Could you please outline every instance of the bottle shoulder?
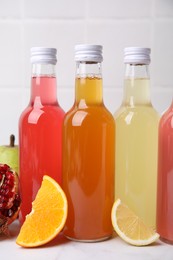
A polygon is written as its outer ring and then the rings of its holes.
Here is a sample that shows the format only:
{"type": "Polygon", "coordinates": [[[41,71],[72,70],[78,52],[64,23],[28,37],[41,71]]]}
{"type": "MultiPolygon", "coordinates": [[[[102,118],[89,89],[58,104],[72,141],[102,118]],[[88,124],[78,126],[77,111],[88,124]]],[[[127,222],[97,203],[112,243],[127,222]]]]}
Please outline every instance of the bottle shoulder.
{"type": "Polygon", "coordinates": [[[142,123],[142,119],[146,121],[152,121],[156,123],[158,123],[160,119],[160,115],[159,114],[154,108],[152,105],[147,105],[149,106],[133,106],[135,107],[127,106],[121,106],[114,114],[114,118],[116,122],[123,121],[127,119],[127,117],[134,121],[141,121],[142,123]]]}
{"type": "Polygon", "coordinates": [[[109,110],[102,104],[103,105],[84,107],[86,108],[80,108],[74,104],[74,106],[66,113],[64,122],[66,125],[69,121],[71,125],[71,123],[77,120],[78,121],[82,120],[84,122],[92,122],[97,124],[102,123],[109,123],[114,124],[114,120],[113,116],[109,110]]]}
{"type": "Polygon", "coordinates": [[[160,127],[162,127],[166,126],[172,128],[173,128],[173,106],[171,105],[162,115],[160,122],[160,127]]]}
{"type": "Polygon", "coordinates": [[[63,109],[60,106],[56,105],[48,105],[40,107],[33,107],[32,105],[28,105],[24,110],[21,115],[19,121],[20,125],[23,121],[27,121],[29,123],[38,123],[38,119],[47,120],[47,118],[52,118],[52,120],[55,119],[63,120],[65,113],[63,109]]]}

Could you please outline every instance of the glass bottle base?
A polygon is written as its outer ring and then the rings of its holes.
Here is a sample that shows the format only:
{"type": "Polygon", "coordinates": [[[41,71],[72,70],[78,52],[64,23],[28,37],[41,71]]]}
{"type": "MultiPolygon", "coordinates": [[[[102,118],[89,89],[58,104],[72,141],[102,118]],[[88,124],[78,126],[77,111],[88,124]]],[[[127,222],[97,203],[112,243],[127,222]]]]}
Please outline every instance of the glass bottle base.
{"type": "Polygon", "coordinates": [[[64,235],[67,239],[77,242],[89,243],[100,242],[110,239],[112,236],[112,235],[96,239],[78,239],[71,237],[70,237],[66,235],[64,235]]]}
{"type": "Polygon", "coordinates": [[[165,238],[161,237],[160,236],[160,240],[165,243],[173,245],[173,240],[169,240],[165,238]]]}

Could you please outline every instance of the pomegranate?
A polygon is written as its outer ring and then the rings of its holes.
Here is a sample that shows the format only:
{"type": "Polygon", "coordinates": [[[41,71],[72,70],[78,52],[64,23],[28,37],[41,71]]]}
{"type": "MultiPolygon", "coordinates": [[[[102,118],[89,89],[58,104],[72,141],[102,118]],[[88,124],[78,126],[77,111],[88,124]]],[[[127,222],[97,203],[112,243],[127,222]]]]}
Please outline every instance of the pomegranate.
{"type": "Polygon", "coordinates": [[[19,181],[17,173],[10,168],[11,167],[6,164],[0,164],[0,233],[3,233],[7,235],[9,234],[8,227],[8,225],[14,221],[17,218],[20,207],[21,199],[20,200],[19,187],[19,181]]]}

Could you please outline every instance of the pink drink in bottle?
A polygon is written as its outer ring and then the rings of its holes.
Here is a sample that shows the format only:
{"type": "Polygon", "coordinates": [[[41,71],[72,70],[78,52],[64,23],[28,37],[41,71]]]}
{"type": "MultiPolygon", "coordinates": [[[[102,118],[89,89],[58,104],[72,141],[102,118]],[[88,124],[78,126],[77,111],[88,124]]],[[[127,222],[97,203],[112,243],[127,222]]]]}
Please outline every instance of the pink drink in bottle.
{"type": "Polygon", "coordinates": [[[158,158],[158,180],[157,201],[157,231],[160,235],[161,239],[169,243],[173,244],[173,101],[169,108],[163,115],[160,121],[159,130],[159,135],[158,158]]]}
{"type": "Polygon", "coordinates": [[[59,105],[57,100],[55,68],[56,60],[56,49],[50,48],[36,48],[31,49],[32,74],[31,89],[31,98],[28,106],[21,115],[19,123],[19,140],[20,162],[20,166],[19,170],[20,174],[20,179],[22,202],[19,218],[21,225],[24,221],[26,215],[31,211],[31,204],[42,182],[43,175],[47,174],[61,184],[62,164],[62,125],[64,116],[64,112],[59,105]]]}

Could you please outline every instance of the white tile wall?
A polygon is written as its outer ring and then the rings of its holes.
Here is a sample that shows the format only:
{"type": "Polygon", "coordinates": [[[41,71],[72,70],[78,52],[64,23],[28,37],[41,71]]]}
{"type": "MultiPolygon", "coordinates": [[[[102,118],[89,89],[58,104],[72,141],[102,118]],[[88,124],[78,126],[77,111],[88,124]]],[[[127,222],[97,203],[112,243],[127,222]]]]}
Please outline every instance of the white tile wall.
{"type": "Polygon", "coordinates": [[[25,17],[36,18],[44,18],[55,19],[59,18],[66,19],[77,19],[84,18],[86,13],[86,10],[85,5],[86,1],[76,0],[68,1],[70,0],[35,0],[25,0],[25,5],[24,9],[25,11],[24,13],[25,17]]]}
{"type": "Polygon", "coordinates": [[[87,26],[88,30],[88,41],[102,44],[104,48],[103,50],[104,54],[103,72],[104,78],[105,87],[121,87],[123,79],[124,72],[123,55],[123,51],[124,47],[131,46],[151,46],[151,33],[150,22],[141,20],[137,22],[133,20],[127,21],[129,20],[111,20],[101,21],[95,20],[89,21],[87,26]]]}
{"type": "MultiPolygon", "coordinates": [[[[173,23],[172,19],[166,19],[168,20],[160,19],[157,21],[155,21],[154,26],[153,35],[154,39],[153,48],[153,66],[152,64],[153,72],[153,81],[155,86],[171,87],[172,86],[173,88],[173,23]]],[[[172,7],[173,9],[173,4],[172,7]]]]}
{"type": "Polygon", "coordinates": [[[101,1],[99,0],[89,0],[89,11],[88,15],[89,17],[100,18],[108,18],[106,19],[114,18],[125,19],[132,18],[130,19],[143,18],[147,18],[151,16],[152,9],[151,0],[120,0],[122,1],[116,0],[101,1]]]}
{"type": "Polygon", "coordinates": [[[20,18],[21,12],[20,13],[21,9],[20,0],[1,0],[0,3],[0,17],[3,18],[7,19],[14,18],[12,19],[19,18],[20,18]]]}
{"type": "Polygon", "coordinates": [[[55,21],[40,20],[32,21],[28,20],[24,22],[24,34],[23,32],[24,38],[24,53],[25,58],[24,62],[25,66],[25,74],[24,83],[27,87],[30,77],[30,48],[33,46],[38,46],[57,47],[57,57],[58,61],[57,66],[57,70],[58,84],[65,86],[70,86],[74,81],[75,64],[74,63],[74,45],[78,42],[84,42],[84,37],[83,32],[85,29],[85,25],[83,20],[81,21],[72,20],[72,21],[65,20],[55,21]]]}
{"type": "Polygon", "coordinates": [[[22,61],[21,56],[22,58],[21,47],[22,47],[21,40],[22,35],[21,34],[21,27],[19,22],[17,21],[12,22],[7,20],[0,21],[0,89],[3,87],[12,87],[12,88],[16,87],[21,86],[21,79],[22,61]]]}
{"type": "Polygon", "coordinates": [[[165,18],[172,17],[173,15],[173,1],[171,0],[156,0],[155,3],[156,8],[156,12],[155,12],[157,16],[162,17],[167,17],[165,18]]]}
{"type": "Polygon", "coordinates": [[[104,78],[104,100],[106,105],[112,113],[121,105],[124,68],[123,61],[123,48],[127,46],[145,46],[151,47],[152,51],[151,57],[152,61],[150,68],[151,74],[151,95],[153,104],[161,114],[169,105],[171,101],[173,92],[173,67],[172,63],[173,57],[173,0],[167,0],[74,0],[0,0],[0,95],[1,99],[0,104],[0,144],[7,143],[9,135],[13,132],[16,136],[18,142],[18,120],[22,111],[29,101],[30,91],[30,47],[35,46],[45,46],[56,47],[58,52],[57,76],[58,78],[58,99],[60,104],[66,111],[72,106],[74,98],[74,75],[75,71],[74,52],[74,45],[78,43],[91,43],[102,44],[104,48],[103,74],[104,78]]]}

